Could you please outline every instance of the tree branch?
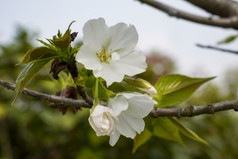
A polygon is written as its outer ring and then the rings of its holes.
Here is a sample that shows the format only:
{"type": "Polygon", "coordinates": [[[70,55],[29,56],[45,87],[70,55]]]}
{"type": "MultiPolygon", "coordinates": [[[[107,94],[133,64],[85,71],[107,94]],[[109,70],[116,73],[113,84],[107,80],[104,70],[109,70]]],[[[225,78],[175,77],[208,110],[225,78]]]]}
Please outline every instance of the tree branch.
{"type": "Polygon", "coordinates": [[[227,28],[231,28],[238,29],[238,16],[236,15],[224,18],[223,18],[204,17],[196,15],[180,10],[164,4],[160,2],[153,0],[137,0],[139,1],[153,7],[166,13],[171,16],[172,16],[193,22],[207,25],[220,27],[227,28]]]}
{"type": "Polygon", "coordinates": [[[199,8],[204,10],[211,14],[216,15],[223,17],[227,17],[236,16],[238,15],[238,3],[232,0],[185,0],[188,2],[199,8]]]}
{"type": "MultiPolygon", "coordinates": [[[[80,100],[76,100],[68,98],[60,97],[61,96],[50,95],[42,93],[35,91],[29,90],[25,88],[22,92],[24,94],[29,95],[35,97],[37,97],[41,99],[53,102],[59,104],[75,106],[88,108],[92,108],[90,107],[92,106],[84,101],[80,100]]],[[[0,85],[1,85],[9,89],[14,90],[15,90],[15,84],[8,82],[4,81],[0,79],[0,85]]]]}
{"type": "Polygon", "coordinates": [[[211,49],[220,51],[225,52],[236,54],[238,54],[238,51],[230,50],[216,47],[207,45],[196,44],[196,46],[201,47],[199,48],[211,49]]]}
{"type": "MultiPolygon", "coordinates": [[[[236,111],[238,111],[238,100],[235,100],[231,101],[225,101],[217,103],[201,106],[191,106],[184,108],[158,108],[153,110],[149,115],[155,118],[160,117],[166,117],[164,116],[170,117],[174,116],[175,117],[191,117],[203,114],[213,114],[216,112],[234,109],[236,111]]],[[[30,90],[24,88],[23,93],[24,94],[36,97],[53,102],[70,106],[77,106],[87,108],[91,108],[91,105],[87,103],[84,101],[71,99],[52,95],[45,94],[30,90]]],[[[0,85],[9,89],[14,90],[15,88],[15,84],[8,82],[4,81],[0,79],[0,85]]]]}
{"type": "Polygon", "coordinates": [[[238,111],[238,100],[234,100],[232,101],[225,101],[217,103],[201,106],[191,106],[184,108],[158,108],[153,110],[150,114],[151,116],[156,118],[157,117],[167,116],[182,117],[191,117],[203,114],[213,114],[216,112],[217,112],[234,109],[236,111],[238,111]]]}

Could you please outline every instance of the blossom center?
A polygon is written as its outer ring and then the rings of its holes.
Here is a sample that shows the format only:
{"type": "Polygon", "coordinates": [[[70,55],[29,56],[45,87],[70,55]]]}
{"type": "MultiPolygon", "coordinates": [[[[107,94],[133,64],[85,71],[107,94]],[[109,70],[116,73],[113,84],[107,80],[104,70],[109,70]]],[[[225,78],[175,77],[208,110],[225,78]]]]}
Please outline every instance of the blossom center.
{"type": "Polygon", "coordinates": [[[109,59],[113,58],[110,56],[112,55],[108,55],[105,48],[103,47],[99,53],[96,53],[101,63],[103,62],[108,63],[109,63],[109,59]]]}
{"type": "Polygon", "coordinates": [[[102,64],[102,62],[109,64],[110,61],[116,61],[120,59],[120,57],[118,53],[116,52],[114,52],[110,51],[112,52],[107,52],[105,48],[103,47],[99,53],[96,53],[96,54],[102,64]]]}

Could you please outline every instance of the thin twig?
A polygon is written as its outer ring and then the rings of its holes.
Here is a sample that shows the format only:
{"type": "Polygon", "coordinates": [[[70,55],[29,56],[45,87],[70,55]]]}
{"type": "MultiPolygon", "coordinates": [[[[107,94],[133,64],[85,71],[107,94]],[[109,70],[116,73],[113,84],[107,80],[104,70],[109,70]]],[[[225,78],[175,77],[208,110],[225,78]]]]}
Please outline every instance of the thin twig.
{"type": "Polygon", "coordinates": [[[205,45],[197,44],[195,45],[201,48],[210,49],[211,49],[220,51],[229,53],[238,54],[238,51],[231,50],[227,49],[220,48],[208,45],[205,45]]]}
{"type": "Polygon", "coordinates": [[[232,101],[224,101],[217,103],[201,106],[191,106],[183,108],[158,108],[153,110],[150,115],[153,117],[160,117],[164,116],[185,117],[191,117],[203,114],[213,114],[217,112],[228,110],[232,110],[232,109],[236,111],[238,110],[238,100],[234,100],[232,101]]]}
{"type": "MultiPolygon", "coordinates": [[[[84,101],[80,100],[76,100],[68,98],[60,97],[61,96],[50,95],[46,94],[31,90],[25,88],[22,92],[24,94],[29,95],[35,97],[37,97],[41,99],[53,102],[59,104],[74,106],[89,108],[91,108],[91,105],[90,105],[84,101]]],[[[10,82],[7,82],[3,80],[0,79],[0,85],[1,85],[9,89],[14,90],[15,90],[16,85],[10,82]]]]}
{"type": "MultiPolygon", "coordinates": [[[[158,108],[153,110],[150,114],[151,116],[156,118],[159,117],[166,117],[164,116],[170,117],[174,116],[175,117],[191,117],[203,114],[213,114],[216,112],[228,110],[232,110],[238,111],[238,100],[234,100],[232,101],[225,101],[217,103],[201,106],[191,106],[184,108],[158,108]]],[[[36,97],[53,102],[54,102],[67,105],[83,107],[87,108],[91,108],[91,105],[90,105],[84,101],[79,100],[75,100],[52,95],[45,94],[30,90],[24,88],[23,92],[24,94],[36,97]]],[[[1,85],[9,89],[14,90],[15,88],[15,84],[8,82],[4,81],[0,79],[0,85],[1,85]]]]}
{"type": "Polygon", "coordinates": [[[166,13],[171,16],[172,16],[186,20],[193,22],[207,25],[220,27],[227,28],[231,28],[238,29],[238,18],[237,16],[233,16],[224,18],[222,18],[204,17],[189,13],[175,8],[162,3],[154,0],[137,0],[139,1],[153,7],[166,13]]]}

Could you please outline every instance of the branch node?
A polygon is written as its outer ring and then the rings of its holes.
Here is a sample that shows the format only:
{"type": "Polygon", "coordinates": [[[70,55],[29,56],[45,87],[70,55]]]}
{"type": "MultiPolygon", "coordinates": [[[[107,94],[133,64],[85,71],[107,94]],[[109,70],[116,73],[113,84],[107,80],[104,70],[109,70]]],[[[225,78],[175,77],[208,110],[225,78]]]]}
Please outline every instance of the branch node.
{"type": "Polygon", "coordinates": [[[153,118],[157,118],[157,116],[155,112],[155,109],[151,111],[149,115],[153,118]]]}
{"type": "Polygon", "coordinates": [[[192,105],[186,108],[186,115],[187,113],[189,117],[195,116],[194,115],[194,113],[195,107],[192,105]]]}
{"type": "Polygon", "coordinates": [[[215,113],[214,110],[214,106],[210,104],[208,104],[207,107],[207,112],[210,114],[214,114],[215,113]]]}
{"type": "Polygon", "coordinates": [[[182,109],[177,108],[176,113],[177,111],[177,117],[180,118],[181,118],[182,110],[182,109]]]}

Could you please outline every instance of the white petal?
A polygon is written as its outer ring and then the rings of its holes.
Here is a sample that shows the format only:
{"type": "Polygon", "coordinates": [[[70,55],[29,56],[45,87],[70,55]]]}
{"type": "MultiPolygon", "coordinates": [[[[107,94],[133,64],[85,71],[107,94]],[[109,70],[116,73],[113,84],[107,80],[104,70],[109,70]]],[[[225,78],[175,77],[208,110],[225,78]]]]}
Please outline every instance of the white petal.
{"type": "Polygon", "coordinates": [[[132,139],[136,136],[136,132],[130,125],[127,120],[128,119],[124,117],[124,112],[123,112],[118,116],[119,122],[120,123],[116,124],[116,129],[123,135],[129,138],[133,138],[132,139]]]}
{"type": "Polygon", "coordinates": [[[95,76],[96,77],[102,77],[106,82],[107,86],[109,86],[114,82],[121,82],[123,80],[124,76],[125,75],[119,72],[118,71],[118,66],[112,64],[102,63],[101,63],[103,66],[101,70],[94,70],[93,73],[95,76]]]}
{"type": "Polygon", "coordinates": [[[90,113],[89,122],[92,127],[95,131],[97,136],[108,135],[110,135],[114,133],[115,127],[115,122],[118,122],[117,116],[115,116],[115,114],[111,108],[100,105],[97,105],[94,109],[93,111],[91,108],[90,113]]]}
{"type": "Polygon", "coordinates": [[[118,140],[120,136],[120,135],[119,131],[115,130],[114,132],[115,133],[110,136],[109,144],[112,146],[114,146],[118,140]]]}
{"type": "Polygon", "coordinates": [[[141,118],[136,118],[132,116],[129,114],[127,114],[127,110],[126,112],[123,112],[124,120],[125,118],[132,129],[136,131],[136,132],[140,134],[144,129],[145,125],[145,123],[143,119],[141,118]]]}
{"type": "Polygon", "coordinates": [[[76,61],[78,61],[78,62],[83,64],[85,67],[86,68],[91,70],[100,69],[102,68],[102,66],[99,59],[96,54],[96,52],[93,48],[88,45],[82,45],[80,49],[76,55],[76,61]]]}
{"type": "Polygon", "coordinates": [[[149,114],[153,109],[154,104],[155,104],[154,100],[152,100],[152,98],[146,94],[136,93],[120,93],[120,95],[122,95],[128,99],[129,105],[128,109],[125,111],[129,114],[134,117],[141,118],[143,118],[149,114]]]}
{"type": "Polygon", "coordinates": [[[116,116],[120,116],[118,115],[123,111],[128,109],[128,103],[127,99],[123,96],[120,95],[120,96],[117,95],[116,97],[112,98],[109,99],[109,104],[108,104],[111,109],[112,107],[112,109],[114,112],[116,116]]]}
{"type": "Polygon", "coordinates": [[[143,96],[145,95],[137,92],[132,92],[134,93],[120,93],[118,94],[122,95],[128,99],[130,99],[134,97],[138,97],[143,96]]]}
{"type": "Polygon", "coordinates": [[[109,28],[109,31],[111,35],[111,41],[108,47],[109,52],[110,51],[114,51],[120,49],[125,50],[129,50],[129,51],[133,50],[136,45],[138,41],[138,35],[136,29],[133,25],[128,25],[124,23],[119,23],[109,28]]]}
{"type": "Polygon", "coordinates": [[[96,133],[97,136],[101,136],[102,135],[98,133],[97,128],[94,123],[92,118],[91,115],[88,119],[89,122],[91,126],[96,133]]]}
{"type": "Polygon", "coordinates": [[[120,59],[120,56],[117,52],[113,52],[111,55],[112,61],[116,61],[120,59]]]}
{"type": "Polygon", "coordinates": [[[100,19],[93,19],[86,22],[83,28],[83,35],[84,33],[83,42],[85,44],[92,44],[94,45],[96,49],[101,49],[102,45],[103,45],[108,31],[108,27],[105,23],[105,20],[102,18],[98,18],[100,19]]]}
{"type": "Polygon", "coordinates": [[[121,57],[120,60],[116,61],[117,66],[119,70],[118,71],[129,76],[132,76],[141,73],[145,71],[147,66],[146,61],[145,55],[141,52],[134,51],[126,55],[121,57]]]}

